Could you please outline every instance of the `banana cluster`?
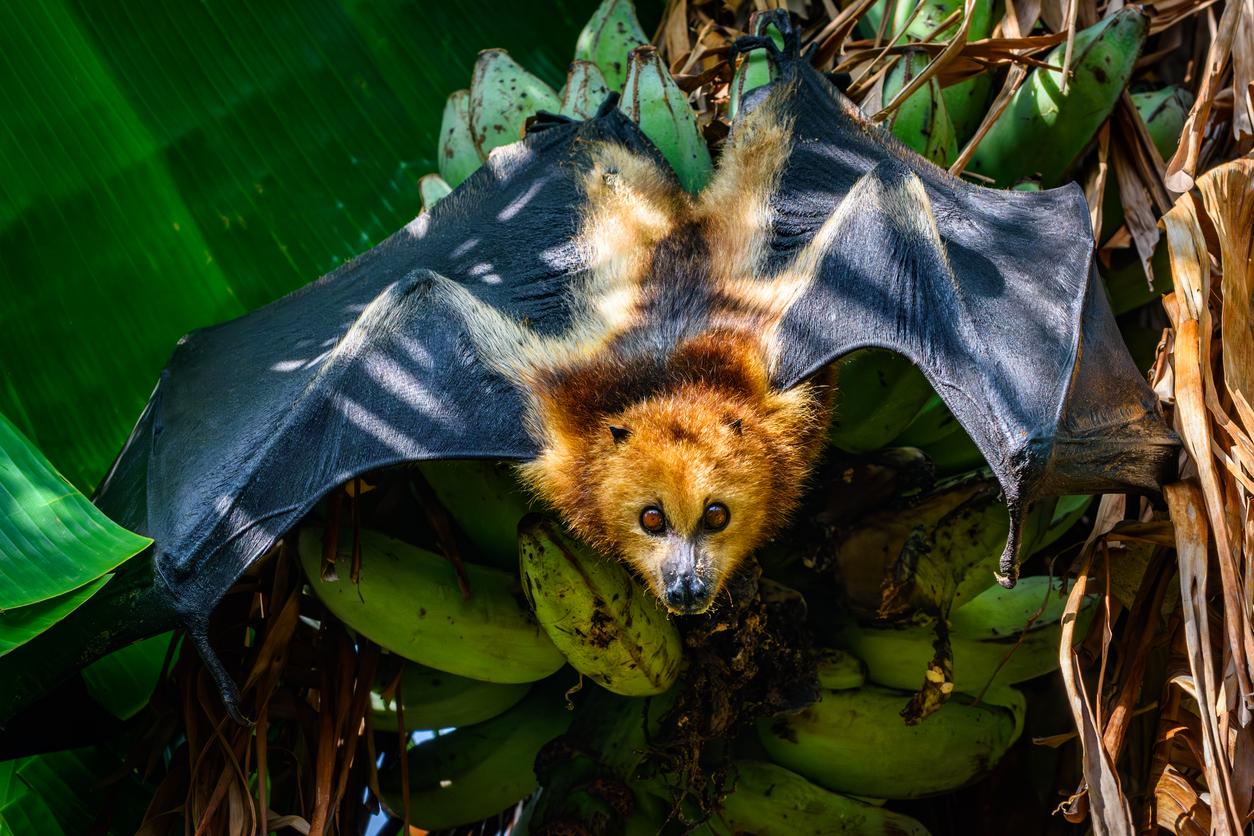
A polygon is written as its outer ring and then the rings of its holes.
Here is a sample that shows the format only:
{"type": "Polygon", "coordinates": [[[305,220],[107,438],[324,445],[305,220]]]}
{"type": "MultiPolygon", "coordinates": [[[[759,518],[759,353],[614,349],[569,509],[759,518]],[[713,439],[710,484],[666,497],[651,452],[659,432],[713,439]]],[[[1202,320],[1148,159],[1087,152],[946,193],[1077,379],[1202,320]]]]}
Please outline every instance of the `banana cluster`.
{"type": "MultiPolygon", "coordinates": [[[[675,806],[671,766],[642,767],[657,723],[686,685],[685,645],[678,626],[625,566],[595,553],[534,509],[508,464],[442,460],[417,467],[457,530],[471,595],[462,596],[455,567],[444,557],[373,530],[327,545],[316,528],[303,532],[298,550],[313,591],[336,618],[393,654],[374,691],[371,721],[377,731],[430,730],[436,734],[379,773],[384,802],[396,813],[408,802],[411,823],[430,831],[470,824],[526,800],[514,833],[553,832],[554,822],[586,815],[628,834],[679,830],[707,834],[925,834],[924,826],[884,802],[950,792],[987,776],[1023,732],[1026,701],[1017,686],[1056,671],[1065,588],[1047,577],[1025,577],[1013,591],[996,586],[992,575],[1006,535],[1006,511],[978,450],[914,364],[891,352],[869,348],[835,363],[833,417],[828,436],[835,457],[880,456],[890,447],[925,460],[936,481],[842,527],[829,560],[841,577],[842,598],[827,587],[810,603],[808,626],[818,643],[818,700],[797,713],[763,719],[726,745],[729,778],[711,816],[675,806]],[[626,789],[614,796],[605,761],[561,747],[573,723],[603,742],[626,789]]],[[[543,110],[572,119],[591,119],[613,95],[693,193],[706,185],[713,163],[698,117],[640,26],[631,0],[604,0],[579,37],[564,86],[554,90],[499,49],[480,52],[467,87],[448,96],[439,138],[438,171],[418,183],[426,211],[477,170],[496,148],[519,139],[528,120],[543,110]]],[[[981,141],[969,168],[1002,187],[1035,188],[1060,183],[1122,96],[1149,31],[1144,13],[1130,5],[1076,35],[1067,86],[1061,80],[1062,46],[1036,67],[981,141]]],[[[950,165],[985,120],[993,79],[984,72],[946,87],[935,77],[899,105],[887,127],[900,142],[942,166],[950,165]]],[[[962,0],[877,0],[858,23],[862,35],[897,47],[876,99],[888,103],[925,68],[935,51],[911,45],[947,39],[961,22],[962,0]]],[[[1191,103],[1183,89],[1132,93],[1132,100],[1161,156],[1170,157],[1191,103]]],[[[1037,503],[1025,527],[1025,552],[1042,549],[1066,534],[1089,509],[1089,496],[1037,503]]],[[[731,82],[714,94],[732,118],[752,91],[774,81],[777,69],[761,47],[737,56],[731,82]]],[[[1105,275],[1116,311],[1147,301],[1143,273],[1116,265],[1105,275]]],[[[976,0],[967,39],[988,38],[993,29],[993,2],[976,0]]],[[[1102,237],[1123,223],[1117,187],[1107,183],[1102,237]]],[[[763,563],[772,583],[796,581],[800,558],[763,563]]],[[[765,14],[751,20],[752,31],[784,48],[783,36],[765,14]]],[[[1079,636],[1096,608],[1091,599],[1080,611],[1079,636]]]]}

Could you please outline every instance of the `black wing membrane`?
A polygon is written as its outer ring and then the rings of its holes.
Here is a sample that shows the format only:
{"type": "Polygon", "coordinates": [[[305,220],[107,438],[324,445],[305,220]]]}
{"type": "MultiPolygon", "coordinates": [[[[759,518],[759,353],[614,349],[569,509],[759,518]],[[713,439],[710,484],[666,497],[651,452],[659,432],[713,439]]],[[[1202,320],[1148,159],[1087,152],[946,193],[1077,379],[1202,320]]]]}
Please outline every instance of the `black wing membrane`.
{"type": "Polygon", "coordinates": [[[543,333],[563,331],[571,314],[568,284],[585,266],[574,243],[583,193],[578,179],[587,140],[612,139],[649,154],[634,124],[609,107],[597,120],[555,125],[499,152],[451,195],[377,246],[317,282],[243,317],[181,339],[139,422],[98,494],[97,503],[122,523],[155,539],[156,577],[171,607],[182,617],[231,703],[234,688],[204,640],[208,616],[234,581],[329,490],[366,471],[402,462],[457,457],[530,458],[536,452],[522,425],[521,394],[481,363],[459,315],[430,288],[437,274],[460,283],[481,301],[543,333]]]}
{"type": "Polygon", "coordinates": [[[831,84],[797,57],[777,54],[781,79],[748,102],[748,113],[770,96],[794,124],[793,147],[771,205],[774,219],[772,261],[781,269],[820,237],[822,252],[811,284],[785,315],[778,338],[776,384],[789,388],[842,354],[870,345],[897,351],[918,366],[982,452],[1003,488],[1011,518],[1010,534],[1001,563],[1002,583],[1013,585],[1024,506],[1037,496],[1126,490],[1155,491],[1172,466],[1178,443],[1159,415],[1156,400],[1123,343],[1093,265],[1093,239],[1087,206],[1077,185],[1036,193],[995,190],[961,182],[868,123],[831,84]]]}

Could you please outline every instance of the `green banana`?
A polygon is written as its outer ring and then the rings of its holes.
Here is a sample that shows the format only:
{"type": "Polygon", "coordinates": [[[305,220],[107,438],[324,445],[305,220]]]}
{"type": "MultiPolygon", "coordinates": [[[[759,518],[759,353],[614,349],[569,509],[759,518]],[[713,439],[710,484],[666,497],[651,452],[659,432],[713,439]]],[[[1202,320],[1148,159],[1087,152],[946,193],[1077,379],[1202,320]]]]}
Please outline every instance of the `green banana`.
{"type": "MultiPolygon", "coordinates": [[[[401,673],[401,694],[405,725],[410,730],[455,728],[479,723],[499,715],[519,702],[529,691],[531,686],[525,683],[501,684],[471,679],[408,663],[401,673]]],[[[396,731],[398,727],[396,699],[386,699],[377,690],[371,693],[373,726],[376,731],[396,731]]]]}
{"type": "Polygon", "coordinates": [[[832,367],[834,393],[828,439],[831,444],[846,451],[857,453],[867,452],[884,447],[906,429],[920,409],[932,395],[933,389],[919,369],[904,356],[885,349],[869,348],[853,352],[837,360],[832,367]]]}
{"type": "Polygon", "coordinates": [[[609,92],[609,88],[603,75],[596,65],[590,61],[576,60],[570,64],[565,85],[560,92],[561,101],[558,113],[575,119],[586,120],[593,117],[609,92]]]}
{"type": "Polygon", "coordinates": [[[422,202],[422,207],[424,212],[430,211],[433,206],[444,197],[451,193],[452,189],[449,185],[440,175],[432,173],[423,176],[419,181],[419,189],[422,202]]]}
{"type": "Polygon", "coordinates": [[[610,91],[622,92],[627,74],[628,53],[633,49],[650,42],[637,19],[634,4],[629,0],[603,0],[578,37],[575,54],[576,59],[594,62],[600,70],[610,91]]]}
{"type": "MultiPolygon", "coordinates": [[[[993,479],[976,475],[944,482],[903,509],[891,508],[866,517],[856,528],[846,532],[837,549],[836,559],[849,603],[857,613],[878,618],[898,618],[919,609],[931,615],[946,613],[983,591],[991,581],[1008,532],[1008,516],[1005,504],[997,499],[1001,489],[993,479]]],[[[1022,538],[1024,553],[1030,553],[1040,535],[1052,520],[1055,501],[1049,498],[1031,505],[1022,538]]]]}
{"type": "Polygon", "coordinates": [[[951,476],[984,466],[985,458],[940,398],[934,394],[926,400],[923,405],[903,430],[889,442],[889,446],[900,447],[914,447],[924,452],[932,462],[938,477],[951,476]]]}
{"type": "Polygon", "coordinates": [[[453,566],[443,557],[371,530],[361,531],[362,564],[358,584],[349,581],[352,548],[346,532],[336,552],[337,582],[321,578],[322,532],[309,526],[300,535],[299,556],[314,591],[331,612],[349,626],[397,655],[439,670],[489,682],[508,683],[531,682],[550,675],[565,663],[561,654],[520,601],[515,577],[503,571],[467,563],[464,570],[472,593],[468,601],[461,596],[453,566]]]}
{"type": "Polygon", "coordinates": [[[861,687],[866,682],[866,672],[863,663],[856,657],[844,650],[833,648],[824,648],[819,651],[817,667],[817,677],[820,688],[831,690],[842,690],[861,687]]]}
{"type": "MultiPolygon", "coordinates": [[[[939,81],[933,76],[927,83],[902,102],[892,116],[891,132],[903,143],[934,163],[947,167],[957,158],[958,148],[954,127],[950,119],[939,81]]],[[[929,60],[926,54],[919,52],[906,52],[891,68],[885,78],[883,88],[883,102],[888,103],[922,71],[927,67],[929,60]]]]}
{"type": "MultiPolygon", "coordinates": [[[[993,179],[997,185],[1005,187],[1033,173],[1039,173],[1046,188],[1058,184],[1079,154],[1087,147],[1123,92],[1148,33],[1148,19],[1139,6],[1125,6],[1113,15],[1076,34],[1072,59],[1072,76],[1064,93],[1060,71],[1036,67],[983,139],[971,160],[970,170],[993,179]]],[[[1065,45],[1059,45],[1043,60],[1058,67],[1064,61],[1065,45]]]]}
{"type": "MultiPolygon", "coordinates": [[[[978,694],[991,683],[1008,686],[1057,671],[1063,600],[1056,594],[1049,595],[1046,610],[1019,641],[1019,635],[1030,617],[1046,600],[1045,588],[1049,578],[1031,577],[1022,579],[1012,591],[994,585],[951,614],[949,625],[954,690],[978,694]]],[[[893,688],[917,689],[934,654],[935,628],[926,624],[913,624],[900,628],[846,627],[841,640],[851,653],[865,663],[870,681],[893,688]]],[[[1077,633],[1082,636],[1095,611],[1095,599],[1089,598],[1081,612],[1077,633]]]]}
{"type": "Polygon", "coordinates": [[[480,52],[473,71],[468,114],[471,137],[480,158],[486,160],[492,149],[519,141],[526,118],[541,110],[555,112],[560,108],[560,100],[555,91],[512,59],[504,49],[488,49],[480,52]]]}
{"type": "Polygon", "coordinates": [[[652,594],[642,588],[622,564],[598,554],[560,530],[554,522],[538,516],[524,521],[519,532],[520,571],[525,592],[542,627],[573,667],[613,693],[630,696],[647,696],[666,692],[677,679],[683,659],[682,644],[677,629],[652,594]]]}
{"type": "MultiPolygon", "coordinates": [[[[771,82],[775,74],[774,66],[766,50],[759,48],[742,54],[729,89],[729,98],[727,108],[727,117],[730,121],[735,118],[741,101],[746,94],[771,82]]],[[[779,49],[784,49],[784,38],[769,16],[755,11],[750,18],[750,31],[757,35],[768,35],[779,49]]]]}
{"type": "MultiPolygon", "coordinates": [[[[486,722],[461,728],[420,743],[408,751],[410,823],[426,830],[441,830],[485,819],[518,801],[537,789],[533,765],[542,746],[565,732],[572,718],[560,690],[545,686],[534,689],[526,699],[504,713],[486,722]]],[[[397,762],[378,773],[383,804],[396,816],[402,811],[400,768],[397,762]]]]}
{"type": "Polygon", "coordinates": [[[527,494],[510,463],[490,460],[431,460],[418,464],[419,470],[442,505],[477,551],[477,557],[487,564],[512,571],[516,568],[518,559],[517,536],[518,523],[531,509],[527,494]]]}
{"type": "MultiPolygon", "coordinates": [[[[1164,161],[1170,159],[1177,148],[1185,121],[1193,102],[1193,94],[1182,86],[1168,86],[1159,90],[1132,94],[1131,99],[1153,143],[1164,161]]],[[[1124,212],[1114,171],[1108,174],[1103,196],[1101,242],[1106,242],[1124,223],[1124,212]]],[[[1155,282],[1158,287],[1169,289],[1171,285],[1164,246],[1162,260],[1167,281],[1159,283],[1160,269],[1155,264],[1155,282]]],[[[1140,278],[1139,287],[1145,288],[1144,271],[1140,268],[1139,259],[1129,259],[1140,278]]]]}
{"type": "Polygon", "coordinates": [[[628,55],[628,71],[619,108],[633,120],[658,149],[674,170],[683,189],[695,194],[708,182],[712,169],[712,162],[707,145],[698,128],[695,115],[684,93],[679,88],[652,46],[646,45],[633,49],[628,55]]]}
{"type": "Polygon", "coordinates": [[[753,760],[739,760],[733,764],[734,788],[722,801],[721,809],[709,823],[696,833],[731,834],[754,834],[758,836],[875,836],[925,836],[929,832],[915,819],[832,792],[814,784],[794,772],[772,763],[753,760]]]}
{"type": "Polygon", "coordinates": [[[832,791],[881,798],[912,798],[951,791],[979,778],[991,770],[1022,731],[1022,696],[1005,689],[996,696],[1011,706],[974,704],[958,694],[920,724],[907,726],[899,714],[910,694],[870,686],[859,689],[823,692],[820,701],[792,716],[763,720],[758,725],[759,739],[773,761],[832,791]]]}
{"type": "Polygon", "coordinates": [[[475,146],[470,127],[469,116],[470,90],[458,90],[448,97],[443,114],[437,151],[437,164],[440,175],[453,189],[479,168],[483,160],[475,146]]]}

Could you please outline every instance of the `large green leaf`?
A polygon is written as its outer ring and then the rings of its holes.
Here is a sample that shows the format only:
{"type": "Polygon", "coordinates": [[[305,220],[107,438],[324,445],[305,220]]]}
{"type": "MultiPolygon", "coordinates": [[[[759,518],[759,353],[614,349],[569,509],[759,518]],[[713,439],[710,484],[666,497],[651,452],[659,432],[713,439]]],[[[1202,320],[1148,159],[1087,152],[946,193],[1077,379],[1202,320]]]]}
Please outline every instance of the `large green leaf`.
{"type": "Polygon", "coordinates": [[[4,656],[57,624],[93,596],[113,576],[105,575],[67,593],[36,603],[0,612],[0,656],[4,656]]]}
{"type": "Polygon", "coordinates": [[[135,643],[108,654],[84,668],[81,672],[88,692],[94,700],[119,719],[126,720],[138,713],[149,701],[157,685],[173,636],[171,631],[135,643]]]}
{"type": "Polygon", "coordinates": [[[39,451],[24,438],[7,419],[0,415],[0,612],[54,598],[93,581],[145,548],[151,541],[118,527],[61,477],[39,451]]]}
{"type": "Polygon", "coordinates": [[[0,359],[5,367],[0,406],[73,482],[85,488],[96,484],[127,435],[177,338],[186,332],[245,312],[309,281],[370,246],[420,211],[417,179],[433,168],[443,98],[466,85],[477,50],[498,45],[553,85],[560,84],[578,32],[596,0],[556,0],[538,8],[505,0],[435,4],[418,0],[314,0],[99,3],[86,0],[0,3],[0,299],[0,359]]]}

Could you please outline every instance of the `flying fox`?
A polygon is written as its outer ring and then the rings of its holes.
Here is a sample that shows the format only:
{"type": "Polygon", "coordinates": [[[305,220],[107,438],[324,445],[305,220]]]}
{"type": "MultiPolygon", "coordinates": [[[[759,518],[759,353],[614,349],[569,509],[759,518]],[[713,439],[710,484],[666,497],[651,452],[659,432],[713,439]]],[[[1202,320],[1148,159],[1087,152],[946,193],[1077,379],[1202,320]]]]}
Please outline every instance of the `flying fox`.
{"type": "Polygon", "coordinates": [[[789,49],[773,52],[777,79],[744,98],[708,187],[690,196],[637,125],[612,105],[585,122],[543,120],[520,142],[499,150],[454,192],[377,246],[318,281],[242,318],[183,337],[97,499],[122,524],[154,538],[156,579],[165,601],[180,615],[231,705],[235,687],[206,640],[208,615],[232,583],[331,490],[366,472],[407,462],[460,458],[515,459],[525,483],[587,541],[629,563],[672,612],[697,614],[710,606],[730,575],[794,511],[822,445],[830,397],[822,372],[832,360],[865,346],[893,350],[916,364],[976,444],[1002,487],[1011,523],[1000,575],[1013,584],[1024,509],[1036,496],[1156,488],[1175,456],[1176,442],[1121,339],[1094,268],[1092,231],[1082,191],[1074,185],[1038,193],[995,190],[963,182],[895,142],[800,57],[791,31],[789,49]]]}

